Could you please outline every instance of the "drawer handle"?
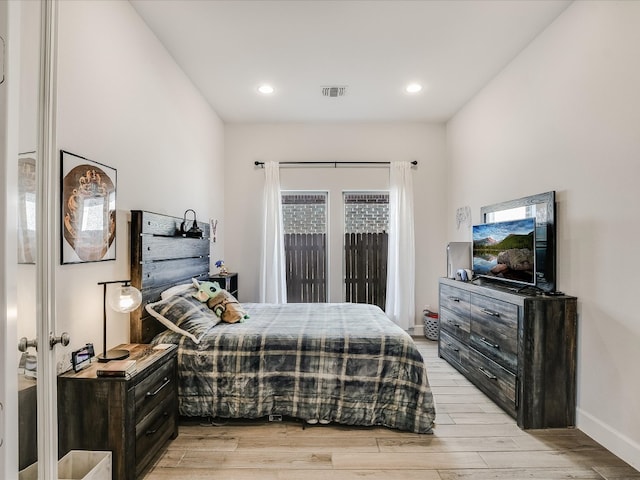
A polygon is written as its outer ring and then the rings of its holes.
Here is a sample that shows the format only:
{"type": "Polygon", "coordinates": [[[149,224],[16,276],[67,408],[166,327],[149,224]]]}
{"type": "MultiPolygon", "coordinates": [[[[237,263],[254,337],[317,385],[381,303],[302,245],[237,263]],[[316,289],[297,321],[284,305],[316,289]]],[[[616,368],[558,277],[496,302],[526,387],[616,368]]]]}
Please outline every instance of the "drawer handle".
{"type": "Polygon", "coordinates": [[[481,337],[481,341],[485,344],[495,349],[499,349],[500,348],[498,344],[493,343],[485,338],[486,337],[481,337]]]}
{"type": "Polygon", "coordinates": [[[449,323],[453,326],[457,328],[460,328],[461,327],[459,323],[456,323],[452,321],[447,322],[449,323]]]}
{"type": "Polygon", "coordinates": [[[497,377],[482,367],[478,367],[479,371],[488,378],[492,380],[497,380],[497,377]]]}
{"type": "MultiPolygon", "coordinates": [[[[455,352],[459,352],[460,350],[457,348],[453,348],[451,349],[455,352]]],[[[453,347],[453,344],[452,343],[448,343],[447,346],[449,347],[453,347]]]]}
{"type": "Polygon", "coordinates": [[[161,420],[156,428],[148,430],[144,433],[148,436],[155,434],[160,428],[164,423],[164,419],[166,419],[169,415],[169,413],[165,411],[162,416],[161,420]]]}
{"type": "Polygon", "coordinates": [[[150,391],[146,393],[146,397],[151,397],[155,396],[166,386],[171,382],[171,379],[167,377],[164,377],[163,382],[155,391],[151,392],[150,391]]]}
{"type": "Polygon", "coordinates": [[[500,314],[497,312],[495,312],[484,308],[483,307],[482,312],[490,316],[496,317],[500,317],[500,314]]]}
{"type": "Polygon", "coordinates": [[[449,296],[448,299],[454,302],[460,302],[460,298],[453,296],[449,296]]]}

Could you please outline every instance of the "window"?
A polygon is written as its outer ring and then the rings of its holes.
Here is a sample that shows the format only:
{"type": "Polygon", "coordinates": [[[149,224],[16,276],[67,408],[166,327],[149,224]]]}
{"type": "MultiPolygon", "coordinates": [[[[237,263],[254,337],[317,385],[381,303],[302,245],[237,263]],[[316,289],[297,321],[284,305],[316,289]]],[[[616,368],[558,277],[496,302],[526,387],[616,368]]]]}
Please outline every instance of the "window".
{"type": "Polygon", "coordinates": [[[287,302],[292,303],[327,302],[327,212],[328,196],[327,192],[283,192],[282,199],[287,290],[287,302]]]}
{"type": "Polygon", "coordinates": [[[344,203],[345,211],[344,266],[345,302],[375,304],[384,309],[386,300],[387,261],[389,210],[389,197],[387,192],[344,192],[344,203]]]}

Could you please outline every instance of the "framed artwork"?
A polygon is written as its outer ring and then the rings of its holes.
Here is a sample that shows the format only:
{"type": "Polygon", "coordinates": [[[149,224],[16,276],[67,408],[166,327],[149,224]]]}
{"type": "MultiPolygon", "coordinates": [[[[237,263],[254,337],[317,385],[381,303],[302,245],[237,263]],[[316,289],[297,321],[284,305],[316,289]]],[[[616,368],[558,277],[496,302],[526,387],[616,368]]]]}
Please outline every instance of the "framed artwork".
{"type": "Polygon", "coordinates": [[[18,263],[23,264],[35,264],[36,254],[36,165],[35,152],[19,153],[18,165],[18,263]]]}
{"type": "Polygon", "coordinates": [[[116,242],[116,205],[117,173],[115,169],[61,149],[61,217],[62,221],[61,258],[62,264],[82,263],[115,260],[116,242]]]}

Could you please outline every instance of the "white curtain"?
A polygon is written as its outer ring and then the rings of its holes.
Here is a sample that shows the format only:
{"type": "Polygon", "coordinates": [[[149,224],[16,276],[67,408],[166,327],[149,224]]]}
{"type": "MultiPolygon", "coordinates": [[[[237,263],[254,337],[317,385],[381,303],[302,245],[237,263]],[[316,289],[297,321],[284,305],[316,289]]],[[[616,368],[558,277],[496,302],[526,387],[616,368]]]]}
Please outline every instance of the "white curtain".
{"type": "Polygon", "coordinates": [[[391,162],[390,167],[389,220],[388,256],[386,302],[385,311],[388,317],[405,330],[413,327],[415,319],[415,260],[414,219],[412,173],[410,162],[391,162]]]}
{"type": "Polygon", "coordinates": [[[286,279],[282,212],[278,162],[265,162],[264,215],[263,235],[260,276],[260,291],[259,302],[264,303],[287,303],[286,290],[286,279]]]}

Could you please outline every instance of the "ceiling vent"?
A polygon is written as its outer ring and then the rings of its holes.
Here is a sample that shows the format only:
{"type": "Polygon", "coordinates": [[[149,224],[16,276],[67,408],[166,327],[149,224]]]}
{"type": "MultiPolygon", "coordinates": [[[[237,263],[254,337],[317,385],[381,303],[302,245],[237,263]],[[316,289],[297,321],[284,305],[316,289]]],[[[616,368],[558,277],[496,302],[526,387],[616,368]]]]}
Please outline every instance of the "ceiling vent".
{"type": "Polygon", "coordinates": [[[325,97],[332,97],[332,98],[344,96],[346,94],[347,86],[322,86],[322,95],[325,97]]]}

